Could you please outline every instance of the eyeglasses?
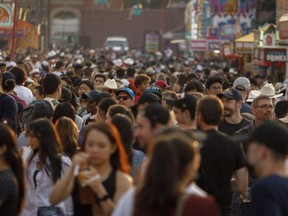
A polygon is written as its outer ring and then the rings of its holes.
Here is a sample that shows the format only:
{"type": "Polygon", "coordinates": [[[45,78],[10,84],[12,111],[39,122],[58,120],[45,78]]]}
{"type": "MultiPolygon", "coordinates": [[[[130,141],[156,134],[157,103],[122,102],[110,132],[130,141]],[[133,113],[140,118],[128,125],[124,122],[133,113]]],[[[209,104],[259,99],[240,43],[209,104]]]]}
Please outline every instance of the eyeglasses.
{"type": "Polygon", "coordinates": [[[128,98],[128,96],[117,96],[116,98],[117,100],[121,100],[121,97],[125,102],[128,98]]]}
{"type": "Polygon", "coordinates": [[[274,107],[275,106],[271,105],[263,104],[265,105],[258,106],[256,107],[263,109],[273,109],[274,107]]]}

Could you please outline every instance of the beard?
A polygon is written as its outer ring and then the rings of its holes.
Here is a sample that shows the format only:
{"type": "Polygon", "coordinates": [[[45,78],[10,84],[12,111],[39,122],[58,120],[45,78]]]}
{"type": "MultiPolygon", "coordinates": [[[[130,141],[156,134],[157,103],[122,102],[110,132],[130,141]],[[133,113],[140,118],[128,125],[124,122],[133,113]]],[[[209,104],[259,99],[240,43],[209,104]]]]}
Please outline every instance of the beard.
{"type": "Polygon", "coordinates": [[[224,117],[231,117],[234,112],[233,110],[228,108],[224,108],[223,118],[224,117]]]}

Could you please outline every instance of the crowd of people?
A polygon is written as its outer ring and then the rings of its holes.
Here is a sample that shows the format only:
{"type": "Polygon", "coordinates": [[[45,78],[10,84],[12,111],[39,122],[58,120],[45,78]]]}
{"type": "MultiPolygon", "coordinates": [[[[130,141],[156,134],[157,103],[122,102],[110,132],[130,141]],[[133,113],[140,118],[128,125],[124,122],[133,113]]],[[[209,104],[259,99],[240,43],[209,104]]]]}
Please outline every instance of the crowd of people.
{"type": "Polygon", "coordinates": [[[238,75],[225,66],[208,61],[198,62],[194,59],[177,58],[160,52],[147,55],[134,50],[127,53],[120,53],[80,49],[74,52],[54,50],[47,53],[36,53],[29,50],[18,54],[15,62],[8,59],[0,63],[0,216],[66,215],[161,216],[179,215],[216,216],[284,216],[288,215],[288,180],[287,176],[288,134],[288,102],[287,97],[288,83],[281,75],[275,76],[271,72],[247,71],[238,75]]]}

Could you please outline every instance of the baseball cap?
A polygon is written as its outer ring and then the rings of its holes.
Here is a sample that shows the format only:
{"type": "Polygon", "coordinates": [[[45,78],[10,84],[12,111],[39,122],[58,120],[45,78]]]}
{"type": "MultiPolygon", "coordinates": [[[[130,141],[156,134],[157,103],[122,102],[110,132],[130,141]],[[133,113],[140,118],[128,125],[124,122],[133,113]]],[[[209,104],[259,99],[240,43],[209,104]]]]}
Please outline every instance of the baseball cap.
{"type": "Polygon", "coordinates": [[[160,98],[153,93],[144,93],[139,99],[137,103],[138,104],[133,105],[131,108],[131,110],[137,110],[137,107],[141,104],[149,103],[150,104],[154,103],[159,104],[161,104],[161,102],[160,98]]]}
{"type": "Polygon", "coordinates": [[[15,80],[15,75],[13,73],[9,72],[6,72],[2,73],[2,84],[5,85],[7,84],[5,83],[9,80],[11,80],[15,82],[16,78],[15,80]]]}
{"type": "Polygon", "coordinates": [[[224,96],[228,98],[230,100],[242,100],[242,96],[241,95],[235,88],[230,88],[232,89],[228,89],[224,92],[217,95],[220,99],[224,96]]]}
{"type": "Polygon", "coordinates": [[[161,124],[164,125],[168,124],[170,119],[170,115],[169,111],[159,104],[151,104],[146,107],[145,107],[143,111],[141,111],[141,115],[147,118],[151,123],[151,125],[161,124]]]}
{"type": "Polygon", "coordinates": [[[234,80],[233,84],[233,88],[234,88],[241,91],[248,90],[250,89],[251,83],[250,85],[250,80],[248,78],[244,77],[238,77],[238,78],[234,80]]]}
{"type": "Polygon", "coordinates": [[[195,114],[197,99],[192,95],[186,94],[180,99],[167,99],[166,102],[168,105],[183,109],[187,109],[195,114]]]}
{"type": "Polygon", "coordinates": [[[163,90],[167,88],[168,86],[166,82],[162,80],[159,80],[155,82],[154,85],[158,86],[163,90]]]}
{"type": "Polygon", "coordinates": [[[53,113],[54,111],[51,103],[45,100],[43,100],[35,102],[34,109],[33,108],[32,114],[45,115],[53,115],[53,113]]]}
{"type": "Polygon", "coordinates": [[[162,91],[160,87],[156,85],[152,85],[148,87],[147,88],[144,92],[145,93],[152,93],[156,95],[161,99],[162,97],[162,91]]]}
{"type": "Polygon", "coordinates": [[[100,92],[96,90],[93,90],[88,93],[84,93],[81,95],[83,99],[87,99],[94,100],[94,102],[97,98],[97,97],[100,93],[100,92]]]}
{"type": "Polygon", "coordinates": [[[121,88],[117,90],[116,90],[115,94],[118,96],[119,93],[122,92],[123,92],[129,95],[132,100],[134,100],[134,93],[130,88],[126,87],[122,88],[121,88]]]}
{"type": "Polygon", "coordinates": [[[277,154],[286,155],[288,154],[288,133],[286,129],[278,124],[270,121],[267,121],[262,124],[253,131],[248,139],[248,144],[254,141],[259,143],[260,145],[264,145],[266,146],[273,151],[279,153],[277,154]]]}

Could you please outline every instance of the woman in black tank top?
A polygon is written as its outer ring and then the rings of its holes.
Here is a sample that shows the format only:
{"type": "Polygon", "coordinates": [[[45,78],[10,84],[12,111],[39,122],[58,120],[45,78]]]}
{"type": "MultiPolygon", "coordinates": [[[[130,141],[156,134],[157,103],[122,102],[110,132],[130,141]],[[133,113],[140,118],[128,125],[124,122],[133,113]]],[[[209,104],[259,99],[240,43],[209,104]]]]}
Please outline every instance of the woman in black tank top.
{"type": "Polygon", "coordinates": [[[132,184],[131,178],[127,175],[130,171],[126,154],[121,143],[119,134],[116,128],[111,124],[105,122],[94,124],[89,126],[84,137],[84,143],[82,147],[82,151],[76,154],[72,159],[73,165],[53,188],[50,197],[51,204],[56,204],[67,197],[72,194],[75,216],[80,215],[110,215],[112,212],[115,204],[123,194],[123,193],[127,191],[132,184]]]}

